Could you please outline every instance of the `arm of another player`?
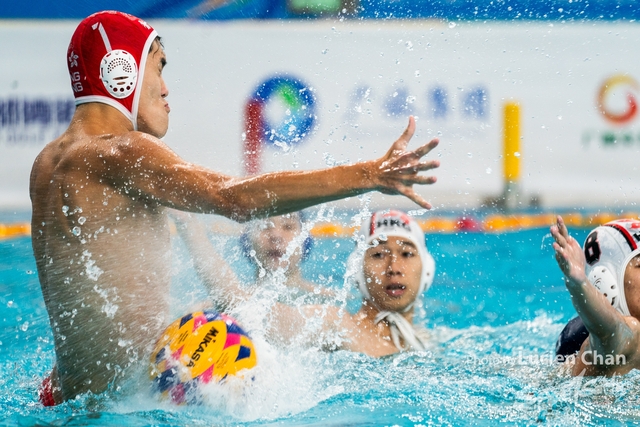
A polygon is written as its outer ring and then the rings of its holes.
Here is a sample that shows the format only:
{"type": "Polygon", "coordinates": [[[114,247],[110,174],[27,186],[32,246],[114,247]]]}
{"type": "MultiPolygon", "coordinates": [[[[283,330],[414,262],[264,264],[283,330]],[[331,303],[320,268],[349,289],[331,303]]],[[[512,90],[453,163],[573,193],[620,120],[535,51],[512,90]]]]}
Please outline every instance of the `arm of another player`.
{"type": "Polygon", "coordinates": [[[200,279],[208,289],[217,311],[226,312],[231,304],[247,300],[251,296],[240,284],[237,276],[230,266],[217,252],[209,239],[207,231],[202,222],[187,213],[172,210],[171,216],[174,220],[178,233],[186,245],[193,260],[195,269],[200,279]]]}
{"type": "Polygon", "coordinates": [[[602,355],[613,354],[623,354],[630,357],[634,355],[637,351],[639,327],[636,319],[623,317],[587,279],[585,271],[585,260],[584,253],[579,243],[570,235],[562,218],[558,216],[556,225],[551,226],[551,233],[555,239],[554,246],[557,262],[565,276],[565,284],[571,295],[572,303],[589,331],[589,349],[602,355]]]}
{"type": "Polygon", "coordinates": [[[280,303],[277,303],[273,306],[269,320],[267,334],[273,338],[284,343],[297,342],[301,344],[317,344],[319,340],[324,341],[323,337],[329,336],[334,337],[341,330],[346,318],[350,315],[342,309],[338,307],[330,305],[307,305],[299,307],[292,306],[280,303]]]}

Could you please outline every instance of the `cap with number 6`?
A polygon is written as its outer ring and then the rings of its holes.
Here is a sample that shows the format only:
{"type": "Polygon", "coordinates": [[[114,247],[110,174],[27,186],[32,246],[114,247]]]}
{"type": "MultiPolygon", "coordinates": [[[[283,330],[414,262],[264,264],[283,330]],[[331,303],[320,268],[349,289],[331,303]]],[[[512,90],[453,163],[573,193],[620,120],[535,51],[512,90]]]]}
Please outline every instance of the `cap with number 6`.
{"type": "Polygon", "coordinates": [[[630,316],[626,300],[624,285],[624,278],[626,267],[630,260],[640,253],[638,245],[640,241],[640,221],[633,219],[619,219],[605,224],[596,228],[588,235],[583,247],[587,263],[586,272],[589,280],[623,316],[630,316]]]}

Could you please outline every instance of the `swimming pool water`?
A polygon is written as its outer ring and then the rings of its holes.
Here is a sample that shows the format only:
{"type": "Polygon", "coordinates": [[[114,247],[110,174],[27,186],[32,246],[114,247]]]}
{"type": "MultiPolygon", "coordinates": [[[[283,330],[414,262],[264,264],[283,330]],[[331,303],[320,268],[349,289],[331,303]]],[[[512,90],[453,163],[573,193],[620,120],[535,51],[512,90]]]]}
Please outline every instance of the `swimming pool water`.
{"type": "MultiPolygon", "coordinates": [[[[427,235],[428,246],[437,261],[436,280],[426,296],[424,316],[418,319],[430,329],[434,343],[428,352],[402,354],[378,360],[347,352],[326,353],[306,348],[278,349],[257,341],[259,362],[254,380],[248,386],[230,390],[214,387],[207,391],[207,405],[176,407],[158,402],[138,387],[139,391],[127,396],[86,396],[54,408],[44,408],[38,403],[36,389],[43,376],[51,369],[54,360],[52,335],[40,290],[29,238],[0,241],[0,425],[199,426],[316,425],[392,426],[465,425],[625,425],[640,423],[640,397],[637,371],[618,378],[573,378],[561,371],[551,359],[557,334],[575,313],[554,260],[547,228],[502,234],[467,233],[427,235]]],[[[344,267],[343,263],[353,246],[349,239],[318,239],[304,269],[308,278],[340,287],[344,267]]],[[[184,289],[200,287],[187,268],[177,267],[177,280],[184,289]]],[[[580,242],[586,235],[586,229],[572,232],[580,242]]],[[[183,259],[178,259],[178,266],[189,264],[183,259]]]]}

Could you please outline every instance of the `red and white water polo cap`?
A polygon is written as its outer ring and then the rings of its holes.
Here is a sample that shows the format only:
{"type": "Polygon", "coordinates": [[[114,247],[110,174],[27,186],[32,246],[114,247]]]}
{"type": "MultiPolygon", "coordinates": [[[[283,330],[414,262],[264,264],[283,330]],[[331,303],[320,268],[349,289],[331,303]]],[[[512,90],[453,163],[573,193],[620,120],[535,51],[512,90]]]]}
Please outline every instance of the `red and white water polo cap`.
{"type": "Polygon", "coordinates": [[[137,115],[142,79],[149,50],[157,35],[156,31],[144,21],[134,16],[116,11],[102,11],[85,18],[78,26],[73,35],[67,51],[67,63],[74,93],[76,106],[84,103],[95,102],[105,103],[119,110],[131,121],[135,130],[137,130],[137,115]]]}
{"type": "Polygon", "coordinates": [[[640,253],[640,249],[638,245],[640,241],[640,221],[633,219],[619,219],[607,223],[594,229],[588,236],[583,247],[587,264],[586,271],[589,280],[608,300],[622,315],[626,316],[630,315],[625,296],[624,275],[626,267],[630,260],[640,253]]]}

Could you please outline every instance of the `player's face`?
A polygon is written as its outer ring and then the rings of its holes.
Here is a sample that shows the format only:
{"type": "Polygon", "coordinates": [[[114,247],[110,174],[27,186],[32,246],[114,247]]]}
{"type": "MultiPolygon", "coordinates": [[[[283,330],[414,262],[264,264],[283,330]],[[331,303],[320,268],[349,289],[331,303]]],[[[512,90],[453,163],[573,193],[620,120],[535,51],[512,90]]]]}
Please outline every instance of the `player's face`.
{"type": "Polygon", "coordinates": [[[275,270],[279,268],[286,268],[287,266],[296,265],[300,262],[302,253],[300,247],[296,248],[287,261],[282,260],[290,243],[300,235],[301,231],[301,226],[299,218],[294,214],[270,218],[261,222],[257,230],[251,234],[251,244],[256,253],[256,257],[263,267],[269,270],[275,270]]]}
{"type": "Polygon", "coordinates": [[[422,274],[422,262],[416,247],[412,242],[406,239],[389,236],[386,242],[381,242],[376,246],[366,250],[364,260],[364,275],[371,297],[380,309],[392,311],[401,311],[411,304],[417,298],[422,274]]]}
{"type": "Polygon", "coordinates": [[[630,314],[636,318],[640,318],[640,255],[636,255],[626,266],[624,276],[625,295],[630,314]]]}
{"type": "Polygon", "coordinates": [[[169,105],[165,99],[168,95],[168,90],[162,75],[163,69],[166,63],[166,57],[163,49],[158,40],[154,41],[146,62],[142,86],[140,96],[138,114],[138,129],[142,132],[147,133],[159,138],[163,137],[166,133],[168,128],[168,115],[170,111],[169,105]]]}

